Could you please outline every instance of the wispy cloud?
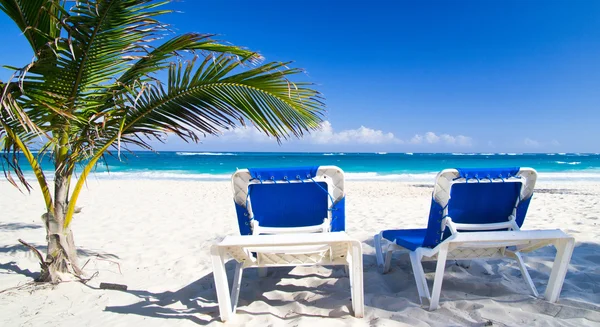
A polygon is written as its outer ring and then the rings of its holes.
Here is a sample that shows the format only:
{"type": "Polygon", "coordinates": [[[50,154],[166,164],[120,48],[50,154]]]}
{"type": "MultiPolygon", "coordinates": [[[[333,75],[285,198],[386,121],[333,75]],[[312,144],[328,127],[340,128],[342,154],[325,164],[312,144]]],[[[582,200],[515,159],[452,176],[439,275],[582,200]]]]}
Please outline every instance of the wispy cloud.
{"type": "Polygon", "coordinates": [[[377,130],[363,126],[356,129],[343,130],[339,132],[334,131],[333,127],[329,121],[326,121],[321,124],[321,129],[312,133],[309,139],[311,143],[320,144],[350,144],[354,143],[365,144],[385,144],[402,143],[402,140],[396,138],[392,132],[385,132],[381,130],[377,130]]]}
{"type": "MultiPolygon", "coordinates": [[[[361,126],[355,129],[349,129],[337,131],[329,121],[324,121],[321,125],[319,130],[314,131],[300,140],[292,142],[298,142],[306,144],[324,145],[329,144],[342,145],[363,144],[391,145],[398,144],[419,144],[423,145],[436,144],[455,146],[472,146],[472,138],[461,135],[454,136],[447,134],[437,134],[433,132],[427,132],[423,134],[418,134],[407,140],[396,137],[393,133],[371,128],[365,126],[361,126]]],[[[275,142],[275,138],[269,138],[255,128],[250,127],[229,130],[224,132],[218,139],[224,142],[234,142],[239,141],[259,143],[270,142],[275,142]]]]}
{"type": "Polygon", "coordinates": [[[472,138],[462,135],[453,136],[448,134],[444,134],[438,135],[433,132],[428,132],[423,135],[417,134],[410,139],[408,143],[417,144],[441,144],[463,146],[472,146],[472,138]]]}
{"type": "Polygon", "coordinates": [[[554,139],[550,141],[549,142],[545,141],[544,142],[529,138],[525,138],[523,141],[523,144],[528,147],[533,148],[548,147],[548,146],[552,147],[556,147],[561,145],[560,142],[554,139]]]}
{"type": "Polygon", "coordinates": [[[525,138],[523,142],[525,146],[532,147],[538,147],[540,146],[540,142],[539,141],[528,138],[525,138]]]}

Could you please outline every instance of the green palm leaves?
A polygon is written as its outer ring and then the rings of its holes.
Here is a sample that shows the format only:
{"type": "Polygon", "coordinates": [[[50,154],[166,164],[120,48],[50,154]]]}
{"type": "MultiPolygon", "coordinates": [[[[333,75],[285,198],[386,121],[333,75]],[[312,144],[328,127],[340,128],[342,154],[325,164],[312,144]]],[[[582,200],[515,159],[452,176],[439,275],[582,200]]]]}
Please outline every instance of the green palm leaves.
{"type": "MultiPolygon", "coordinates": [[[[279,140],[294,136],[298,137],[318,127],[324,110],[322,98],[310,83],[290,81],[303,70],[288,67],[286,63],[259,64],[263,58],[251,51],[215,41],[212,35],[189,33],[165,39],[169,29],[157,19],[170,11],[161,8],[167,1],[137,0],[88,0],[70,1],[48,0],[0,0],[0,9],[15,22],[29,42],[35,56],[34,61],[17,70],[11,80],[0,83],[0,135],[5,153],[5,171],[12,171],[22,178],[18,161],[7,153],[19,151],[30,155],[25,156],[35,172],[42,189],[48,189],[36,155],[30,154],[29,148],[41,148],[38,156],[50,152],[55,163],[55,175],[71,178],[80,162],[83,167],[69,204],[71,216],[81,186],[94,165],[108,150],[134,145],[150,149],[152,139],[162,139],[166,132],[190,141],[198,141],[202,135],[219,134],[221,130],[250,122],[259,130],[279,140]]],[[[53,200],[49,192],[44,192],[48,209],[52,207],[53,200]]],[[[65,226],[72,218],[67,214],[65,226]]]]}

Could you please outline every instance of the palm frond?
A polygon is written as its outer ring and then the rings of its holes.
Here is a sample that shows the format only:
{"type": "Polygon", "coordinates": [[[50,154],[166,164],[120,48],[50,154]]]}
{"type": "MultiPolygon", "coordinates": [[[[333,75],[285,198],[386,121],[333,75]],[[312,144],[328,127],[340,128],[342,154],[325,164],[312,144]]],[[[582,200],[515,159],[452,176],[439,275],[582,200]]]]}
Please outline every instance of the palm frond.
{"type": "Polygon", "coordinates": [[[30,44],[34,54],[38,55],[43,46],[48,42],[52,41],[60,35],[60,29],[57,25],[57,20],[61,19],[58,12],[59,6],[59,0],[0,0],[0,9],[9,17],[13,20],[26,38],[30,44]]]}
{"type": "Polygon", "coordinates": [[[111,142],[121,137],[124,143],[133,143],[139,146],[149,146],[145,140],[131,138],[135,133],[157,138],[163,133],[172,133],[186,140],[197,141],[200,136],[208,134],[218,135],[220,131],[250,121],[261,131],[279,140],[294,136],[301,136],[306,132],[318,128],[324,109],[321,95],[311,87],[311,83],[293,83],[287,78],[303,71],[299,69],[288,68],[286,63],[270,63],[238,73],[233,72],[244,63],[226,55],[208,56],[198,66],[196,60],[187,63],[172,64],[169,69],[168,84],[152,83],[139,84],[123,96],[121,107],[113,111],[111,117],[103,116],[104,134],[105,141],[97,144],[101,146],[106,142],[111,142]]]}
{"type": "Polygon", "coordinates": [[[142,78],[151,74],[169,68],[169,60],[179,55],[180,52],[191,51],[206,52],[208,56],[216,53],[229,54],[234,56],[238,56],[243,60],[247,60],[253,63],[258,63],[262,60],[262,56],[254,52],[235,46],[222,44],[213,40],[211,34],[187,33],[168,40],[143,56],[128,69],[118,80],[120,85],[130,85],[138,79],[142,78]]]}

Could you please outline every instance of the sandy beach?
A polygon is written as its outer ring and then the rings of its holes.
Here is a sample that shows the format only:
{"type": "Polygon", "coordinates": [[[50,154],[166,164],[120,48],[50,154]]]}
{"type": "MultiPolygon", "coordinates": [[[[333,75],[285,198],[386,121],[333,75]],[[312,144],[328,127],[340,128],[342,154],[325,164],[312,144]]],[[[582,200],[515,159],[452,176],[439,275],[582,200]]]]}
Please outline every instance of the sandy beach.
{"type": "MultiPolygon", "coordinates": [[[[391,273],[382,275],[377,272],[372,236],[383,229],[425,227],[429,207],[431,185],[396,182],[371,182],[347,181],[347,233],[363,242],[366,318],[356,319],[350,313],[349,283],[341,269],[328,267],[271,269],[267,278],[260,278],[251,269],[244,276],[236,324],[251,326],[281,325],[424,326],[432,325],[503,326],[590,326],[600,324],[600,182],[539,182],[523,229],[560,229],[576,237],[576,245],[559,303],[553,304],[530,296],[516,264],[507,260],[473,261],[468,269],[453,262],[448,262],[441,297],[441,309],[431,313],[420,306],[408,256],[402,252],[394,255],[391,273]]],[[[52,287],[28,287],[0,292],[0,326],[190,326],[219,324],[209,251],[210,246],[224,237],[238,232],[229,182],[136,180],[97,180],[91,178],[79,201],[83,211],[75,217],[73,227],[81,261],[88,276],[96,275],[86,286],[75,281],[52,287]],[[98,290],[100,282],[126,284],[128,291],[98,290]]],[[[40,217],[43,212],[43,202],[37,188],[30,194],[22,194],[3,180],[0,184],[0,291],[27,283],[39,272],[39,264],[34,255],[18,242],[19,237],[45,251],[45,235],[40,217]]],[[[544,292],[555,250],[549,247],[524,255],[532,277],[540,293],[544,292]]],[[[424,265],[430,284],[433,277],[434,263],[424,265]]]]}

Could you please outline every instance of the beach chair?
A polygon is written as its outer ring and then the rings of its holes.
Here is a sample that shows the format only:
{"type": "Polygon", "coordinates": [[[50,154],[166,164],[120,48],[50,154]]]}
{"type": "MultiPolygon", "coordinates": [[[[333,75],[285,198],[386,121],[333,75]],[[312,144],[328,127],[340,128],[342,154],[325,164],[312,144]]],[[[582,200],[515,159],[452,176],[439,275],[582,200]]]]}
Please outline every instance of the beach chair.
{"type": "Polygon", "coordinates": [[[245,268],[263,268],[281,266],[344,265],[349,271],[353,312],[356,317],[362,317],[364,313],[362,266],[362,250],[360,242],[349,237],[345,232],[345,208],[344,175],[340,168],[333,166],[260,169],[245,169],[236,171],[232,177],[234,199],[240,232],[239,236],[228,236],[220,243],[211,247],[211,255],[221,320],[228,321],[234,316],[239,296],[242,273],[245,268]],[[236,262],[232,291],[230,296],[224,261],[231,256],[236,262]]]}
{"type": "Polygon", "coordinates": [[[529,252],[548,245],[555,245],[557,252],[544,297],[550,302],[557,302],[562,287],[574,246],[574,238],[559,230],[521,230],[533,192],[537,174],[532,168],[507,168],[505,169],[447,169],[440,172],[437,176],[434,188],[427,229],[385,230],[375,236],[376,259],[381,272],[386,273],[390,268],[392,251],[396,249],[404,249],[408,250],[414,276],[421,304],[425,298],[429,301],[429,309],[435,311],[438,307],[446,260],[466,260],[484,258],[499,258],[506,257],[514,259],[519,266],[523,277],[533,295],[537,297],[538,293],[522,259],[521,253],[529,252]],[[432,293],[430,294],[421,261],[437,261],[432,293]],[[388,243],[385,251],[383,243],[388,243]]]}

